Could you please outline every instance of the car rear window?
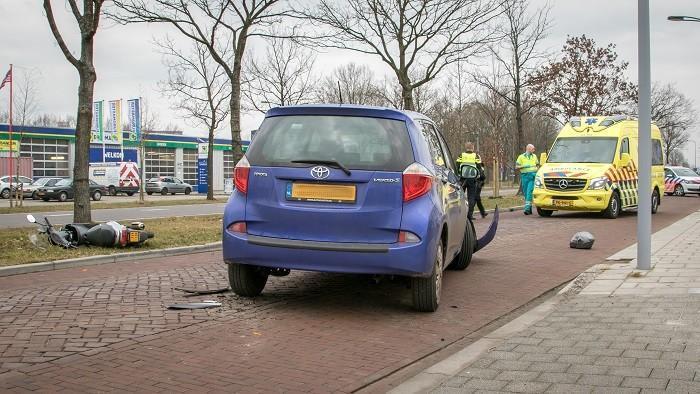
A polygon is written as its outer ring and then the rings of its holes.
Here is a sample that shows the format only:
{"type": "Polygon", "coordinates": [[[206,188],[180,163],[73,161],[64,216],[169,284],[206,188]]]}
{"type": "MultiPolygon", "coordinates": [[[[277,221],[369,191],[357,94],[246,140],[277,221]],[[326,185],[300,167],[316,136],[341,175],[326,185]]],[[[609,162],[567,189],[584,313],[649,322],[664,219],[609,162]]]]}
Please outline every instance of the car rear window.
{"type": "Polygon", "coordinates": [[[334,160],[351,169],[366,170],[402,171],[414,161],[413,154],[405,122],[396,120],[351,116],[305,116],[283,116],[266,118],[256,133],[256,138],[246,155],[252,166],[266,166],[305,167],[310,164],[296,163],[291,162],[297,160],[334,160]]]}

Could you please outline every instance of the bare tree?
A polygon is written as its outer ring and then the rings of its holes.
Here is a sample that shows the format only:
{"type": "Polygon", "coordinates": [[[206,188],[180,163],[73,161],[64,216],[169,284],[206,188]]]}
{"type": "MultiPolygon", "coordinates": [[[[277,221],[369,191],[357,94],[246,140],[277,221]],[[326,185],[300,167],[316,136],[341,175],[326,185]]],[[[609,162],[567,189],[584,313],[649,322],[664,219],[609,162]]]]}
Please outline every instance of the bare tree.
{"type": "Polygon", "coordinates": [[[697,122],[698,115],[693,102],[682,93],[677,90],[673,84],[667,84],[663,85],[655,83],[652,89],[651,102],[651,110],[652,118],[655,122],[661,131],[664,142],[665,155],[668,161],[671,157],[673,152],[677,151],[685,145],[689,139],[689,134],[688,130],[697,122]]]}
{"type": "MultiPolygon", "coordinates": [[[[192,48],[188,51],[183,51],[175,45],[173,41],[167,38],[156,43],[164,56],[164,63],[168,70],[168,79],[160,83],[162,93],[177,101],[171,108],[183,114],[183,118],[191,120],[197,125],[202,124],[206,126],[208,131],[207,182],[207,200],[213,200],[213,161],[214,135],[219,126],[228,117],[230,108],[227,104],[230,100],[231,92],[227,77],[221,65],[213,60],[211,54],[205,46],[197,42],[192,42],[192,48]]],[[[221,52],[226,55],[224,47],[221,52]]]]}
{"type": "MultiPolygon", "coordinates": [[[[20,145],[24,134],[25,127],[29,124],[31,119],[35,117],[39,107],[38,96],[38,82],[39,74],[37,69],[24,69],[27,71],[20,73],[21,77],[16,79],[14,83],[17,85],[17,95],[13,102],[13,117],[19,126],[20,145]]],[[[16,163],[15,175],[19,178],[20,166],[21,161],[18,159],[16,163]]],[[[21,184],[17,194],[20,206],[22,206],[22,201],[21,184]]]]}
{"type": "Polygon", "coordinates": [[[228,77],[232,89],[229,104],[232,152],[235,161],[243,156],[240,133],[241,129],[241,72],[248,39],[255,36],[270,36],[266,32],[270,27],[280,22],[282,18],[289,15],[289,10],[283,7],[284,0],[160,0],[156,1],[138,0],[114,0],[116,11],[110,14],[113,19],[122,23],[165,23],[171,25],[184,36],[205,46],[209,51],[213,60],[220,65],[228,77]],[[234,56],[228,56],[223,52],[223,48],[230,48],[234,56]]]}
{"type": "Polygon", "coordinates": [[[139,190],[139,203],[142,204],[145,202],[145,182],[147,181],[145,178],[145,144],[154,131],[158,129],[159,125],[159,121],[158,114],[152,110],[149,104],[149,99],[141,96],[139,104],[141,112],[141,134],[139,140],[139,171],[140,175],[139,190]]]}
{"type": "Polygon", "coordinates": [[[340,103],[370,105],[384,105],[384,101],[382,98],[381,88],[374,75],[370,67],[352,62],[335,68],[331,74],[326,76],[320,81],[316,90],[316,96],[318,101],[324,103],[340,103]]]}
{"type": "Polygon", "coordinates": [[[377,56],[392,69],[401,88],[402,108],[415,111],[413,90],[432,80],[450,65],[458,61],[465,60],[483,51],[488,42],[494,37],[493,30],[486,25],[500,12],[495,0],[349,0],[345,1],[321,0],[317,4],[313,4],[304,14],[316,28],[331,28],[329,33],[310,33],[309,37],[318,45],[327,48],[340,48],[377,56]]]}
{"type": "Polygon", "coordinates": [[[524,146],[524,115],[530,112],[539,103],[534,100],[525,101],[524,97],[532,82],[530,75],[539,67],[546,56],[544,52],[538,49],[540,43],[545,37],[550,25],[549,18],[549,6],[544,6],[530,13],[527,0],[507,0],[502,4],[504,23],[498,25],[498,32],[505,38],[497,44],[491,47],[492,56],[502,74],[498,77],[498,81],[505,81],[505,85],[495,86],[492,79],[482,74],[475,74],[476,82],[502,97],[514,110],[516,129],[516,137],[513,141],[514,146],[520,148],[524,146]]]}
{"type": "Polygon", "coordinates": [[[94,87],[97,76],[93,62],[94,38],[97,31],[102,11],[104,0],[82,0],[82,13],[78,4],[79,0],[66,0],[80,32],[80,55],[78,59],[68,47],[56,22],[52,6],[51,0],[43,0],[43,5],[51,31],[66,60],[75,67],[79,75],[78,102],[75,148],[75,159],[73,175],[74,187],[74,221],[80,223],[91,222],[89,183],[89,151],[92,121],[92,111],[94,87]]]}
{"type": "Polygon", "coordinates": [[[313,89],[312,73],[315,57],[311,51],[303,48],[292,40],[274,37],[268,40],[265,56],[261,59],[248,58],[249,60],[245,62],[244,83],[243,93],[248,105],[251,109],[264,113],[272,107],[302,104],[308,103],[312,97],[313,89]]]}
{"type": "Polygon", "coordinates": [[[629,82],[625,74],[629,63],[619,60],[613,44],[609,44],[605,47],[597,47],[595,41],[583,35],[579,37],[568,37],[562,51],[562,58],[551,61],[532,75],[531,81],[534,99],[546,106],[550,116],[563,124],[572,116],[581,115],[606,115],[618,113],[627,105],[637,99],[637,93],[635,85],[629,82]]]}

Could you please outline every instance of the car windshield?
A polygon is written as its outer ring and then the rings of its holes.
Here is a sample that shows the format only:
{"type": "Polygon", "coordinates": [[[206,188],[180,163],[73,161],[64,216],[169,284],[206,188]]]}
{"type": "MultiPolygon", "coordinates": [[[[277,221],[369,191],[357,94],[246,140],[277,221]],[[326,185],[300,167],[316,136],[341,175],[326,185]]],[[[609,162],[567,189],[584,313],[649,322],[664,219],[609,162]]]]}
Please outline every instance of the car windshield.
{"type": "Polygon", "coordinates": [[[151,178],[147,181],[152,182],[157,182],[161,180],[161,178],[155,177],[153,178],[151,178]]]}
{"type": "Polygon", "coordinates": [[[32,183],[32,185],[37,186],[41,186],[46,185],[50,178],[39,178],[32,183]]]}
{"type": "Polygon", "coordinates": [[[72,184],[72,179],[63,179],[59,181],[54,185],[57,186],[71,186],[72,184]]]}
{"type": "Polygon", "coordinates": [[[310,165],[300,161],[336,161],[349,169],[395,171],[402,171],[413,162],[413,154],[405,122],[387,119],[351,116],[280,116],[265,119],[258,131],[254,142],[246,155],[252,166],[266,166],[304,167],[310,165]]]}
{"type": "Polygon", "coordinates": [[[699,176],[695,172],[688,168],[677,168],[673,170],[675,171],[675,172],[678,176],[691,177],[697,177],[699,176]]]}
{"type": "Polygon", "coordinates": [[[561,138],[557,139],[549,154],[547,162],[554,163],[612,163],[615,154],[617,143],[617,138],[594,138],[576,137],[574,138],[561,138]]]}

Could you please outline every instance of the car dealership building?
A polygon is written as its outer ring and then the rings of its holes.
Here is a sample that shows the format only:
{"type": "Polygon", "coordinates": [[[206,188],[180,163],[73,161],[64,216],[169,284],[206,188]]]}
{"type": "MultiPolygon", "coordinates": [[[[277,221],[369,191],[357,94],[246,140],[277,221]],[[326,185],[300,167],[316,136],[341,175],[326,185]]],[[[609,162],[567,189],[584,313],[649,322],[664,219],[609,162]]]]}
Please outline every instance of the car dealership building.
{"type": "MultiPolygon", "coordinates": [[[[21,157],[31,158],[31,173],[21,174],[35,178],[48,176],[71,177],[75,155],[75,130],[68,128],[40,127],[29,126],[25,127],[13,126],[13,151],[21,157]]],[[[157,176],[175,176],[192,185],[198,185],[198,144],[208,142],[206,138],[182,135],[176,132],[149,132],[145,139],[145,155],[144,159],[146,179],[157,176]]],[[[91,144],[90,151],[90,163],[117,162],[133,162],[140,163],[138,142],[128,141],[125,136],[123,146],[113,145],[91,144]]],[[[213,157],[213,182],[215,191],[223,191],[227,179],[232,179],[234,164],[231,151],[231,141],[227,139],[215,139],[213,157]]],[[[0,124],[0,141],[9,142],[9,128],[7,124],[0,124]]],[[[9,143],[0,145],[0,157],[9,157],[9,143]]],[[[249,142],[243,141],[244,151],[249,142]]]]}

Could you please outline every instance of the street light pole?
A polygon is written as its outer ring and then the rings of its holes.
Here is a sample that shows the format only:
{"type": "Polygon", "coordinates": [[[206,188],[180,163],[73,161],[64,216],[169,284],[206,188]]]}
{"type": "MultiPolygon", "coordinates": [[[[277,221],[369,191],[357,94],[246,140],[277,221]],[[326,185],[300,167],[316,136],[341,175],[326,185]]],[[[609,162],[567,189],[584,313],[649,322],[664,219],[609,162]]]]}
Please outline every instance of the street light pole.
{"type": "Polygon", "coordinates": [[[652,154],[651,133],[651,87],[650,64],[650,36],[649,13],[649,0],[638,0],[638,63],[639,73],[638,77],[639,91],[639,156],[638,195],[637,230],[637,270],[651,270],[651,159],[652,154]]]}

